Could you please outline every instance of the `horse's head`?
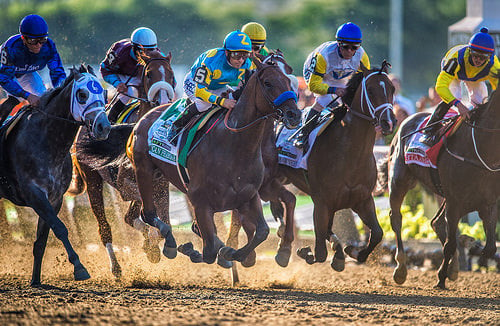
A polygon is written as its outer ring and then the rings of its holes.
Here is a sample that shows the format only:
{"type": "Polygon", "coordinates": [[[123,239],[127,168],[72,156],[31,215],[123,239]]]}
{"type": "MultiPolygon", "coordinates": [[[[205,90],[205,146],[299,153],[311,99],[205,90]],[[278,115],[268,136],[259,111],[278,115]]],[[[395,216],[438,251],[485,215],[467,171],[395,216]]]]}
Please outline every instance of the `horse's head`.
{"type": "Polygon", "coordinates": [[[357,88],[356,94],[351,106],[354,111],[356,104],[359,100],[360,112],[367,119],[372,121],[374,125],[378,125],[381,129],[382,134],[387,135],[393,133],[397,121],[393,109],[394,96],[395,88],[388,76],[387,72],[389,64],[384,60],[380,69],[375,69],[369,70],[361,63],[362,77],[360,84],[357,88]]]}
{"type": "Polygon", "coordinates": [[[293,68],[287,63],[281,50],[278,49],[273,53],[265,57],[262,56],[258,58],[264,63],[272,63],[278,65],[284,74],[290,79],[292,88],[294,92],[298,95],[299,82],[297,78],[293,73],[293,68]]]}
{"type": "Polygon", "coordinates": [[[144,67],[142,75],[142,81],[145,93],[149,102],[154,106],[166,104],[173,101],[175,95],[174,91],[175,83],[174,73],[171,64],[171,52],[166,56],[158,51],[153,51],[143,56],[144,63],[144,67]]]}
{"type": "Polygon", "coordinates": [[[258,60],[254,60],[257,69],[251,78],[255,78],[261,93],[261,98],[265,99],[269,105],[268,106],[276,113],[279,120],[288,128],[295,128],[300,123],[301,113],[297,106],[297,96],[292,84],[292,79],[282,71],[282,68],[272,60],[262,63],[258,60]]]}
{"type": "Polygon", "coordinates": [[[106,114],[104,106],[104,90],[96,76],[95,76],[91,67],[82,65],[79,70],[72,70],[73,81],[71,95],[71,104],[70,108],[71,114],[75,120],[84,123],[92,136],[99,140],[107,139],[111,126],[106,114]]]}

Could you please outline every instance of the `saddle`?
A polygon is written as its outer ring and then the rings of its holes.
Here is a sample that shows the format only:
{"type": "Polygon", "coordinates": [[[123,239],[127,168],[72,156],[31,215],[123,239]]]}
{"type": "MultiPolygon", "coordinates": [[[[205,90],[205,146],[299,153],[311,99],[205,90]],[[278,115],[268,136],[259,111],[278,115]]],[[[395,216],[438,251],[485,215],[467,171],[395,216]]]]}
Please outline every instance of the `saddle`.
{"type": "Polygon", "coordinates": [[[135,100],[128,104],[127,104],[122,112],[120,112],[116,121],[116,124],[125,123],[127,123],[128,118],[135,112],[139,109],[140,104],[140,100],[135,100]]]}

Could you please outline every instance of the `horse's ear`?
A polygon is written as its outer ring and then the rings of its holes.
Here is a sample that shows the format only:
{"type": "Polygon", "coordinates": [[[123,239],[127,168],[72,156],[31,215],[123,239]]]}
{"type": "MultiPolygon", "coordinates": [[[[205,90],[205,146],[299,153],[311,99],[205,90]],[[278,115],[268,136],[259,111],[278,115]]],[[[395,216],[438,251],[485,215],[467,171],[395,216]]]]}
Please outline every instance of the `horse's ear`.
{"type": "Polygon", "coordinates": [[[89,65],[87,65],[87,71],[91,74],[95,76],[95,73],[93,68],[89,65]]]}
{"type": "Polygon", "coordinates": [[[253,62],[257,68],[258,69],[260,69],[263,65],[261,61],[256,57],[255,56],[251,56],[253,62]]]}
{"type": "Polygon", "coordinates": [[[87,71],[87,69],[84,63],[82,63],[79,68],[78,71],[80,73],[86,73],[87,71]]]}
{"type": "Polygon", "coordinates": [[[170,64],[172,56],[171,52],[168,52],[167,56],[165,58],[170,64]]]}
{"type": "Polygon", "coordinates": [[[390,63],[389,63],[384,59],[382,63],[381,70],[381,72],[388,73],[390,67],[392,67],[390,63]]]}

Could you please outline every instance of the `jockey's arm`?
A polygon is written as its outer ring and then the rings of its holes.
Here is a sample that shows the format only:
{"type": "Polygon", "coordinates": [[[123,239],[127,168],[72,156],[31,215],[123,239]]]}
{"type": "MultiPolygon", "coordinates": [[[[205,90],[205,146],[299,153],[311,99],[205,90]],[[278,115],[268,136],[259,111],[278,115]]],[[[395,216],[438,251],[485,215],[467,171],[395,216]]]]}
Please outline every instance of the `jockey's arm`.
{"type": "Polygon", "coordinates": [[[225,99],[209,91],[208,87],[211,81],[212,73],[209,68],[204,65],[197,68],[193,80],[196,85],[195,92],[195,96],[206,102],[223,106],[225,99]]]}
{"type": "Polygon", "coordinates": [[[361,59],[361,63],[368,69],[371,69],[371,67],[368,55],[367,55],[366,51],[364,51],[361,59]]]}
{"type": "Polygon", "coordinates": [[[53,87],[57,87],[61,85],[64,81],[66,77],[66,73],[65,72],[59,55],[55,49],[54,47],[54,54],[52,58],[47,62],[47,66],[48,66],[50,72],[49,72],[53,87]]]}
{"type": "MultiPolygon", "coordinates": [[[[17,97],[21,97],[27,99],[30,93],[24,90],[17,81],[15,77],[15,68],[13,65],[9,65],[8,60],[6,60],[6,64],[2,63],[0,65],[0,85],[9,93],[17,97]]],[[[4,54],[2,49],[2,58],[4,54]]]]}
{"type": "Polygon", "coordinates": [[[498,82],[500,77],[500,62],[497,56],[494,56],[494,63],[490,70],[490,72],[488,76],[488,79],[492,87],[492,90],[496,90],[498,86],[498,82]]]}
{"type": "Polygon", "coordinates": [[[329,93],[334,93],[335,89],[327,84],[323,82],[323,78],[326,72],[327,66],[326,60],[324,58],[320,53],[316,53],[314,60],[315,60],[315,63],[312,63],[313,69],[311,76],[307,85],[310,91],[317,94],[321,95],[325,95],[329,93]]]}
{"type": "Polygon", "coordinates": [[[439,74],[437,78],[435,87],[436,91],[443,101],[446,103],[454,105],[457,103],[452,103],[458,101],[452,93],[449,87],[453,80],[458,79],[456,73],[459,69],[459,65],[456,59],[454,57],[448,61],[439,74]]]}

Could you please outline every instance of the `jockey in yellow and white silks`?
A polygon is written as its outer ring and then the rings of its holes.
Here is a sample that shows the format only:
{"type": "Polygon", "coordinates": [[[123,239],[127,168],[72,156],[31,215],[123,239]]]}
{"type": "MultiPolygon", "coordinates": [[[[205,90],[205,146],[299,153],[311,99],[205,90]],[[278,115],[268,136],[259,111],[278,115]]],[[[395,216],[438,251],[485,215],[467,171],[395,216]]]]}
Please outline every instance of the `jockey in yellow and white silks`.
{"type": "Polygon", "coordinates": [[[314,129],[316,121],[321,111],[326,107],[332,105],[336,105],[342,101],[333,101],[338,97],[344,96],[345,88],[350,77],[359,70],[361,62],[366,68],[370,69],[370,64],[368,55],[361,46],[362,38],[362,33],[360,28],[354,23],[349,22],[342,25],[337,29],[336,36],[336,41],[329,41],[322,44],[310,53],[304,64],[303,75],[309,89],[315,95],[315,102],[308,114],[306,121],[311,121],[304,126],[301,133],[298,137],[294,144],[298,147],[304,147],[310,132],[314,129]]]}
{"type": "Polygon", "coordinates": [[[238,30],[230,33],[225,37],[223,47],[209,50],[201,54],[197,59],[184,79],[184,88],[185,96],[189,98],[194,103],[190,104],[173,124],[167,137],[171,141],[182,127],[193,117],[200,112],[206,111],[215,104],[231,110],[236,105],[236,99],[232,98],[225,98],[220,95],[225,92],[232,90],[229,85],[236,85],[241,86],[247,70],[255,68],[250,58],[251,50],[251,41],[248,35],[238,30]]]}
{"type": "Polygon", "coordinates": [[[441,63],[441,71],[438,75],[435,88],[442,101],[436,108],[427,125],[435,124],[431,128],[427,129],[420,141],[430,146],[434,144],[436,140],[433,135],[439,126],[438,121],[442,119],[451,106],[456,106],[460,114],[469,118],[469,109],[461,102],[462,98],[461,81],[465,84],[469,94],[471,104],[475,106],[484,102],[488,98],[488,93],[485,81],[489,81],[493,90],[497,89],[498,79],[496,76],[500,71],[500,62],[494,52],[495,47],[493,38],[488,33],[488,29],[483,27],[478,33],[474,34],[467,45],[457,45],[450,49],[446,54],[441,63]]]}

